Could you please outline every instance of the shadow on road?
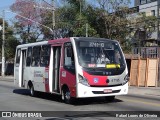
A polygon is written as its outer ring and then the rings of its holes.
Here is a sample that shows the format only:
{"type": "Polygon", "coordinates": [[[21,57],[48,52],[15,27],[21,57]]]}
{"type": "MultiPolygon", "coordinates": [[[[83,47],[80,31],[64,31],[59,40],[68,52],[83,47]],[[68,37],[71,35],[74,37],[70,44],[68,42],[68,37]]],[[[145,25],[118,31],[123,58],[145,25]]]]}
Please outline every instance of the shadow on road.
{"type": "Polygon", "coordinates": [[[25,89],[15,89],[14,88],[13,93],[24,95],[30,95],[29,90],[25,89]]]}
{"type": "MultiPolygon", "coordinates": [[[[83,98],[75,99],[75,100],[72,105],[77,106],[87,105],[96,104],[112,103],[123,102],[122,100],[118,99],[115,98],[115,100],[111,102],[110,102],[104,99],[106,98],[102,97],[94,97],[92,98],[83,98]]],[[[40,92],[36,92],[36,96],[34,97],[38,98],[52,101],[63,103],[63,102],[60,95],[57,95],[48,93],[40,92]]],[[[17,89],[13,90],[13,93],[23,95],[28,96],[30,95],[29,90],[25,89],[17,89]]]]}
{"type": "Polygon", "coordinates": [[[114,120],[115,120],[116,113],[113,111],[64,111],[66,112],[62,111],[60,112],[56,112],[56,115],[54,115],[58,117],[56,118],[48,118],[44,120],[79,120],[83,118],[84,120],[88,118],[85,117],[90,117],[90,119],[94,119],[92,118],[95,117],[99,117],[101,118],[93,118],[98,120],[103,120],[101,117],[114,117],[114,120]]]}

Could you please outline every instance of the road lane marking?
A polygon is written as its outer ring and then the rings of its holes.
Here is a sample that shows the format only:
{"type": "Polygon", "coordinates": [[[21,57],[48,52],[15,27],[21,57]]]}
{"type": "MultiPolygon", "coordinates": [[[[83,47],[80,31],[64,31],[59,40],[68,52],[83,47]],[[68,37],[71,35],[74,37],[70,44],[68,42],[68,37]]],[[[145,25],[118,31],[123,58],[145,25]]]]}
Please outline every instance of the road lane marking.
{"type": "Polygon", "coordinates": [[[153,103],[139,100],[134,99],[130,100],[132,99],[127,99],[123,98],[121,99],[126,101],[138,103],[141,104],[139,103],[146,104],[155,106],[159,106],[160,108],[160,104],[156,103],[153,103]]]}

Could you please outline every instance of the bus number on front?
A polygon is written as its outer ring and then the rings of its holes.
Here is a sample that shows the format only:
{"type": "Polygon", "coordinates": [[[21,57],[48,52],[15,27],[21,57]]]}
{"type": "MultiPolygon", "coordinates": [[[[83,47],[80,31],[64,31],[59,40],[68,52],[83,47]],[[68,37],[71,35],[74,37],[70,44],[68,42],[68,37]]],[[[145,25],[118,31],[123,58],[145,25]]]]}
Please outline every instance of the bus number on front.
{"type": "Polygon", "coordinates": [[[104,43],[92,42],[90,42],[89,45],[89,47],[104,47],[105,46],[104,43]]]}

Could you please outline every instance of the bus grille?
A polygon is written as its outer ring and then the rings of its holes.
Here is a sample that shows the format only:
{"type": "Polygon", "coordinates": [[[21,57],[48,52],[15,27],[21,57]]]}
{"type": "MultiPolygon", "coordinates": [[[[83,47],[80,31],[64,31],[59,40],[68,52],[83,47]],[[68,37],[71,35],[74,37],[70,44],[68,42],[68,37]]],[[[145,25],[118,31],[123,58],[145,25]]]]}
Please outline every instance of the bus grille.
{"type": "Polygon", "coordinates": [[[95,94],[108,94],[115,93],[119,93],[121,91],[119,90],[113,90],[112,92],[106,93],[103,91],[91,91],[95,94]]]}
{"type": "Polygon", "coordinates": [[[122,86],[122,84],[118,84],[114,85],[89,85],[92,87],[111,87],[122,86]]]}

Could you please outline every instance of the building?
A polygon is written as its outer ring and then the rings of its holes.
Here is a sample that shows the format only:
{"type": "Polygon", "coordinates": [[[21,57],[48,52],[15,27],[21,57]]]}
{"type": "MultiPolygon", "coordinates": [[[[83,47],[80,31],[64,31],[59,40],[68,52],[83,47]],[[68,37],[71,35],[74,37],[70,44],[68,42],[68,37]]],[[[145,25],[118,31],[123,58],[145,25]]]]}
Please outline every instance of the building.
{"type": "MultiPolygon", "coordinates": [[[[145,39],[141,36],[144,36],[138,34],[139,36],[137,37],[142,37],[142,39],[144,40],[140,41],[143,43],[142,46],[135,46],[133,48],[133,54],[135,55],[139,55],[139,57],[143,59],[146,58],[152,58],[150,59],[155,58],[153,59],[159,58],[160,60],[160,21],[155,22],[157,23],[155,23],[154,32],[152,32],[150,38],[145,39]],[[149,46],[143,46],[144,44],[149,46]],[[148,43],[150,44],[145,44],[148,43]]],[[[160,0],[135,0],[134,2],[134,6],[137,7],[139,12],[142,12],[146,14],[146,16],[157,16],[155,17],[159,20],[160,16],[160,0]]],[[[160,86],[160,61],[159,59],[158,68],[158,76],[157,85],[160,86]]],[[[143,33],[143,29],[142,31],[139,31],[143,33]]],[[[136,33],[135,36],[136,38],[136,33]]],[[[145,33],[144,35],[145,36],[145,33]]]]}
{"type": "MultiPolygon", "coordinates": [[[[146,14],[146,16],[156,16],[158,20],[160,16],[160,0],[135,0],[134,5],[136,7],[138,7],[140,13],[141,12],[142,12],[146,14]]],[[[146,40],[142,42],[146,43],[146,42],[150,43],[149,46],[158,46],[158,45],[160,42],[160,28],[159,24],[160,25],[158,21],[155,25],[155,27],[151,29],[155,29],[154,30],[153,34],[152,32],[150,38],[148,39],[144,39],[146,40]]],[[[142,33],[143,35],[143,32],[142,33]]]]}

